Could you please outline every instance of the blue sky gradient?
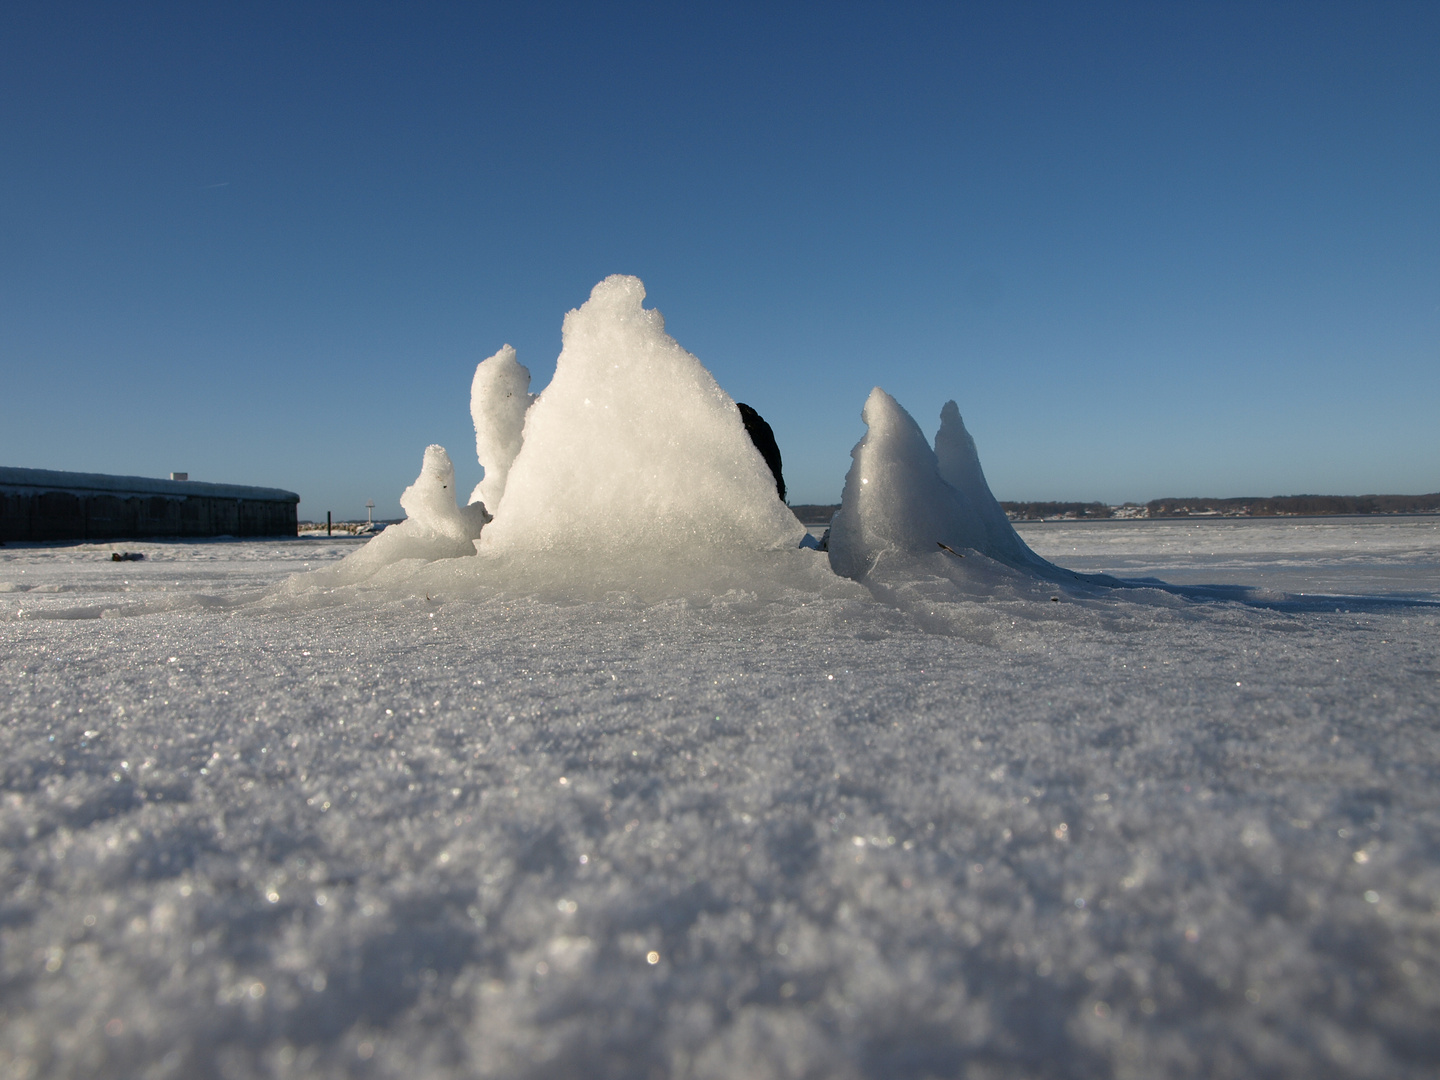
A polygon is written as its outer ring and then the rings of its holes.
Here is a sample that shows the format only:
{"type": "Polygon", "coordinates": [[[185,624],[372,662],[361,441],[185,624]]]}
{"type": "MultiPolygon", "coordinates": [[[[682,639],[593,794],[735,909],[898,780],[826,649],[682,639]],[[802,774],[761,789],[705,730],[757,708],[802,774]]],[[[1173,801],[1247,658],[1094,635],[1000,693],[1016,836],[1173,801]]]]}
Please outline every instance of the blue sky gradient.
{"type": "Polygon", "coordinates": [[[1440,4],[821,4],[690,6],[394,4],[32,4],[15,0],[0,12],[0,464],[271,484],[302,493],[301,517],[362,517],[367,496],[390,516],[431,441],[450,448],[464,492],[478,479],[467,400],[474,364],[509,341],[542,388],[553,371],[562,319],[608,273],[640,275],[675,337],[776,428],[794,502],[837,500],[869,388],[882,384],[932,433],[944,400],[958,400],[998,498],[1142,500],[1163,496],[1440,491],[1440,4]]]}

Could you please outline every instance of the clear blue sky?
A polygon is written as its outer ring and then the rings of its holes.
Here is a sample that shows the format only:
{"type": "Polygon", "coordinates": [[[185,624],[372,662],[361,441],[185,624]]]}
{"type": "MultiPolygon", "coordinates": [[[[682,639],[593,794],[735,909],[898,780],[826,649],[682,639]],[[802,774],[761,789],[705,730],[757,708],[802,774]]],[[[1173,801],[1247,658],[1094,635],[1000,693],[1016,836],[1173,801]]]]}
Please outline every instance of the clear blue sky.
{"type": "Polygon", "coordinates": [[[837,500],[868,389],[882,384],[932,432],[945,399],[958,400],[999,498],[1143,500],[1164,495],[1407,492],[1440,490],[1440,3],[1341,3],[567,5],[292,3],[7,3],[0,7],[0,464],[258,483],[300,491],[302,517],[361,516],[367,496],[392,515],[429,442],[449,447],[466,491],[478,478],[467,400],[474,363],[510,341],[543,387],[553,371],[562,319],[606,273],[639,274],[675,337],[776,428],[794,502],[837,500]]]}

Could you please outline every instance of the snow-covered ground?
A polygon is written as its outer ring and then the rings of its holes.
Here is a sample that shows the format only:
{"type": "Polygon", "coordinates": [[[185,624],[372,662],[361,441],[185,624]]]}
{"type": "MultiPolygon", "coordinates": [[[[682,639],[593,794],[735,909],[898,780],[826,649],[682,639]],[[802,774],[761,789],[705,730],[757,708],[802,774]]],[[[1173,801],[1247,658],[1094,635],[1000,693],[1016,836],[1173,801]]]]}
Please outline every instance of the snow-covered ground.
{"type": "Polygon", "coordinates": [[[360,540],[0,547],[0,768],[3,772],[0,1073],[8,1077],[493,1076],[515,1077],[1431,1076],[1440,1065],[1440,613],[1440,539],[1434,518],[1379,521],[1051,524],[1022,530],[1039,554],[1083,568],[1262,587],[1257,605],[1141,590],[946,594],[935,585],[777,589],[650,601],[621,590],[584,602],[476,587],[284,588],[288,574],[333,564],[360,540]],[[1323,591],[1399,598],[1313,602],[1277,597],[1275,575],[1323,591]],[[111,549],[144,552],[144,562],[112,563],[111,549]]]}
{"type": "Polygon", "coordinates": [[[1016,530],[1038,554],[1073,569],[1132,577],[1154,576],[1179,584],[1228,583],[1300,594],[1353,593],[1440,599],[1440,516],[1391,516],[1288,519],[1232,519],[1019,523],[1016,530]]]}

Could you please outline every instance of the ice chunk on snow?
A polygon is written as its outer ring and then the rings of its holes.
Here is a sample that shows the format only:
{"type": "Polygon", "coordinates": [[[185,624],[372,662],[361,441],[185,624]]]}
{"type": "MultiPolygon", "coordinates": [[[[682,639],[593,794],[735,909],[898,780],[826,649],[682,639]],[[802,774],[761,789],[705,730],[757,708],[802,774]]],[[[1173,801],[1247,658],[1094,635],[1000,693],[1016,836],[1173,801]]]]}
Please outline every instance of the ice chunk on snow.
{"type": "Polygon", "coordinates": [[[921,555],[935,552],[939,541],[956,548],[979,550],[985,545],[985,531],[961,494],[941,477],[936,456],[914,419],[887,393],[876,386],[869,396],[861,413],[868,431],[852,452],[852,465],[846,477],[841,506],[832,523],[829,545],[831,567],[842,576],[861,579],[887,554],[921,555]]]}
{"type": "Polygon", "coordinates": [[[706,558],[743,559],[750,553],[795,548],[805,530],[779,499],[771,472],[747,435],[735,404],[698,360],[666,333],[660,312],[642,307],[645,291],[639,278],[614,274],[595,286],[587,303],[564,317],[562,350],[553,380],[527,412],[521,448],[508,474],[503,499],[478,545],[481,555],[553,553],[569,560],[651,565],[671,554],[704,550],[706,558]]]}
{"type": "Polygon", "coordinates": [[[852,466],[846,478],[841,507],[832,524],[829,547],[832,569],[856,580],[864,577],[887,556],[928,556],[937,552],[941,543],[961,553],[976,552],[1012,566],[1043,571],[1051,566],[1030,551],[1015,533],[986,484],[973,443],[953,402],[946,405],[936,445],[943,458],[931,447],[913,418],[888,394],[876,386],[861,412],[868,432],[852,453],[852,466]]]}
{"type": "Polygon", "coordinates": [[[400,502],[407,515],[406,524],[414,534],[424,533],[454,541],[457,546],[473,549],[473,540],[479,536],[484,519],[477,511],[467,508],[463,510],[456,504],[454,467],[444,447],[431,444],[425,451],[421,472],[416,481],[401,494],[400,502]]]}
{"type": "Polygon", "coordinates": [[[993,558],[1014,566],[1035,568],[1050,565],[1034,553],[1019,536],[991,491],[984,476],[974,440],[966,428],[955,401],[951,400],[941,410],[941,425],[935,437],[934,447],[940,477],[961,495],[984,536],[983,552],[993,558]]]}
{"type": "Polygon", "coordinates": [[[526,413],[537,396],[528,392],[531,376],[529,369],[518,363],[515,349],[507,343],[497,353],[478,364],[471,387],[471,413],[475,429],[477,458],[484,469],[484,477],[471,494],[470,503],[482,502],[493,513],[500,503],[511,466],[520,449],[526,413]]]}
{"type": "Polygon", "coordinates": [[[365,576],[386,565],[408,559],[430,561],[475,555],[475,543],[488,517],[483,506],[475,504],[462,508],[456,504],[454,468],[446,450],[437,444],[426,448],[420,475],[401,495],[400,502],[407,515],[406,520],[388,528],[343,561],[339,571],[342,577],[365,576]]]}

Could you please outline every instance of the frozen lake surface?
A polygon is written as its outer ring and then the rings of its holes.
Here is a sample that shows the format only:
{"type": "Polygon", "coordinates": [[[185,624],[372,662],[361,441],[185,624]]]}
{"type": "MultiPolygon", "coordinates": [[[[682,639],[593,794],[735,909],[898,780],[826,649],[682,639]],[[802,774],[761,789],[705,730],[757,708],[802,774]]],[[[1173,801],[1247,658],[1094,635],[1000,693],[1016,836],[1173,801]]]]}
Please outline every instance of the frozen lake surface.
{"type": "Polygon", "coordinates": [[[280,586],[289,574],[333,563],[358,541],[127,543],[145,562],[112,563],[110,545],[0,547],[0,773],[3,777],[0,1073],[8,1077],[1430,1077],[1440,1065],[1440,524],[1435,518],[1023,525],[1026,542],[1060,565],[1219,590],[994,590],[965,597],[924,582],[866,589],[730,591],[714,598],[649,600],[620,591],[585,602],[462,588],[440,573],[369,591],[280,586]]]}
{"type": "Polygon", "coordinates": [[[1225,583],[1297,594],[1358,594],[1440,599],[1440,518],[1432,516],[1269,519],[1216,519],[1022,523],[1016,529],[1037,554],[1079,571],[1109,573],[1125,578],[1151,576],[1186,585],[1225,583]]]}

